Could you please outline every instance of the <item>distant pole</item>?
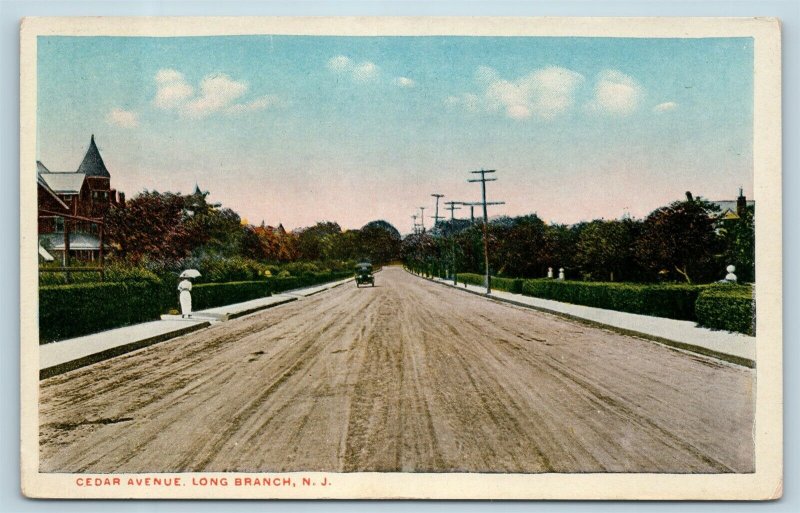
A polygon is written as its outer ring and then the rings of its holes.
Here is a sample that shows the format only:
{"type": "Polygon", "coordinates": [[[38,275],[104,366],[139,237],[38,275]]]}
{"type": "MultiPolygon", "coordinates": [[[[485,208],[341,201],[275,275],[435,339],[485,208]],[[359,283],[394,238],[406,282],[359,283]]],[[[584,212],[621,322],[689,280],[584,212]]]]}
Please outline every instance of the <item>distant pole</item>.
{"type": "Polygon", "coordinates": [[[416,234],[418,233],[418,225],[416,221],[416,220],[418,216],[415,214],[410,217],[413,219],[413,233],[416,234]]]}
{"type": "Polygon", "coordinates": [[[455,206],[460,203],[455,201],[451,201],[444,204],[448,205],[447,210],[450,210],[451,216],[451,270],[453,282],[455,286],[457,283],[457,278],[455,270],[455,244],[454,215],[454,211],[462,208],[455,206]]]}
{"type": "Polygon", "coordinates": [[[491,291],[489,268],[488,247],[488,219],[487,204],[504,204],[504,202],[495,202],[487,203],[486,196],[486,182],[491,181],[496,181],[496,178],[486,178],[486,174],[495,173],[495,170],[484,170],[482,169],[478,171],[473,171],[470,173],[482,175],[480,179],[471,179],[467,182],[480,182],[482,191],[483,223],[483,234],[484,256],[485,269],[484,280],[484,284],[486,288],[486,292],[488,295],[491,291]]]}
{"type": "Polygon", "coordinates": [[[421,223],[420,223],[423,234],[425,232],[424,217],[424,213],[425,207],[423,206],[424,207],[419,207],[421,212],[420,219],[421,217],[421,223]]]}
{"type": "Polygon", "coordinates": [[[440,220],[444,218],[439,216],[439,199],[443,197],[445,195],[437,193],[435,193],[430,195],[436,198],[435,207],[434,224],[434,228],[439,221],[440,220]]]}

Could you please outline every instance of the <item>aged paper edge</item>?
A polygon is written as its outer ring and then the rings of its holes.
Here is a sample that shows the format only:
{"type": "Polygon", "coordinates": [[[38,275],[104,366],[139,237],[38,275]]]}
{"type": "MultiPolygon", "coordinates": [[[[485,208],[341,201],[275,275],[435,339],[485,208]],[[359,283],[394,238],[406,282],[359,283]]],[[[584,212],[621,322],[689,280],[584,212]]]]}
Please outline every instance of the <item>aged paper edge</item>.
{"type": "MultiPolygon", "coordinates": [[[[197,17],[26,18],[21,22],[20,119],[20,168],[21,452],[22,492],[30,498],[296,498],[570,499],[769,500],[782,496],[783,469],[782,392],[781,82],[780,24],[775,18],[557,18],[483,17],[241,17],[203,18],[197,17]],[[91,475],[39,473],[38,440],[38,318],[36,227],[36,185],[33,179],[36,156],[37,36],[57,35],[90,36],[104,35],[162,37],[237,34],[384,36],[403,35],[630,37],[653,38],[750,37],[754,39],[754,196],[760,207],[756,227],[756,261],[758,314],[755,441],[756,471],[751,474],[624,474],[326,473],[311,472],[268,475],[319,480],[326,478],[336,485],[320,493],[320,488],[269,488],[199,487],[163,488],[132,486],[86,488],[76,486],[76,479],[91,475]]],[[[148,476],[179,477],[190,482],[193,477],[264,476],[260,474],[193,473],[153,474],[148,476]]],[[[114,474],[126,482],[128,477],[140,477],[144,474],[114,474]]]]}

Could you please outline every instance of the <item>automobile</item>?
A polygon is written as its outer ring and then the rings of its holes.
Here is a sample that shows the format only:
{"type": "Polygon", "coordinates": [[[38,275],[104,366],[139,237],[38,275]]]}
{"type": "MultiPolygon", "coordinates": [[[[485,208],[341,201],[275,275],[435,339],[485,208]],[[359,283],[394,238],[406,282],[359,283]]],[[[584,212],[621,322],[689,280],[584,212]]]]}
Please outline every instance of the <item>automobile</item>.
{"type": "Polygon", "coordinates": [[[355,281],[358,288],[363,284],[369,284],[374,287],[374,278],[371,263],[363,262],[356,265],[355,272],[355,281]]]}

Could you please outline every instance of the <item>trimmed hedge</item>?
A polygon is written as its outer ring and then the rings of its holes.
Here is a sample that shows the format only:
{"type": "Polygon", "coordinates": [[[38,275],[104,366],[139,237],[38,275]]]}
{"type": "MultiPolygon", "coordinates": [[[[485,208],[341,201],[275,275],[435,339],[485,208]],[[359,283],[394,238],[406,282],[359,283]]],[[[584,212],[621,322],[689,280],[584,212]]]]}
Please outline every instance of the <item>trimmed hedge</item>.
{"type": "MultiPolygon", "coordinates": [[[[39,309],[40,343],[56,341],[156,319],[170,309],[180,309],[175,280],[164,282],[148,280],[143,281],[82,283],[65,285],[41,286],[39,290],[39,309]]],[[[256,281],[194,284],[192,291],[192,310],[199,310],[261,298],[277,292],[323,283],[351,276],[349,271],[312,273],[294,277],[272,278],[256,281]]]]}
{"type": "MultiPolygon", "coordinates": [[[[259,281],[250,281],[219,283],[207,283],[194,285],[191,292],[192,302],[192,310],[194,311],[247,301],[268,296],[270,295],[270,288],[267,281],[263,280],[259,281]]],[[[178,296],[176,291],[174,295],[174,305],[177,305],[178,296]]]]}
{"type": "Polygon", "coordinates": [[[696,316],[699,325],[709,328],[743,333],[749,335],[755,335],[755,303],[752,287],[731,285],[719,285],[704,290],[699,296],[695,305],[696,316]]]}
{"type": "Polygon", "coordinates": [[[267,280],[270,285],[270,292],[276,293],[288,290],[316,285],[349,277],[354,274],[349,271],[339,271],[335,272],[308,273],[297,276],[277,277],[272,277],[267,280]]]}
{"type": "MultiPolygon", "coordinates": [[[[506,278],[491,276],[491,288],[518,294],[523,292],[523,284],[525,280],[517,278],[506,278]]],[[[457,281],[471,285],[482,286],[484,285],[484,275],[469,273],[462,273],[457,275],[457,281]]]]}
{"type": "Polygon", "coordinates": [[[581,305],[638,314],[684,320],[696,320],[695,303],[700,292],[709,286],[705,285],[673,284],[667,285],[653,285],[618,283],[580,282],[546,279],[524,280],[522,292],[526,295],[581,305]]]}
{"type": "Polygon", "coordinates": [[[157,319],[162,311],[162,286],[156,282],[143,281],[118,283],[106,282],[48,286],[39,287],[39,332],[40,344],[78,336],[136,323],[157,319]]]}

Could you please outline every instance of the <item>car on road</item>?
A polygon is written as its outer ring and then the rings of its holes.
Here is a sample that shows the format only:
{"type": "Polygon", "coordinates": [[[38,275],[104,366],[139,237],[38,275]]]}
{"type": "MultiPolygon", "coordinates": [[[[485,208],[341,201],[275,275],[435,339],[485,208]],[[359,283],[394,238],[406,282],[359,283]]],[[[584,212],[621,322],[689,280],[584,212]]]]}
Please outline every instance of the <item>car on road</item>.
{"type": "Polygon", "coordinates": [[[374,287],[374,277],[371,263],[363,262],[356,265],[355,272],[355,281],[358,288],[363,284],[369,284],[374,287]]]}

